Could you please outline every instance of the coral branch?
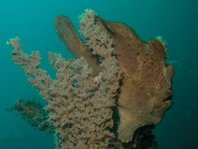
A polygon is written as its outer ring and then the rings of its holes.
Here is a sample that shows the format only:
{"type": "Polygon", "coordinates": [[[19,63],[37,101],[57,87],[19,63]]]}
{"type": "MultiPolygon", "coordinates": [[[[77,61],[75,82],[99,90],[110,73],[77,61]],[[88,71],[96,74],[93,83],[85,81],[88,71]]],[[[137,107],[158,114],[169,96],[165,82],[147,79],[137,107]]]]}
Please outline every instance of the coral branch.
{"type": "Polygon", "coordinates": [[[44,108],[44,106],[39,102],[34,101],[36,100],[26,100],[20,99],[14,104],[15,105],[8,110],[13,111],[15,111],[20,115],[22,119],[24,119],[33,127],[39,130],[44,131],[50,133],[54,133],[54,128],[49,121],[49,117],[48,113],[44,108]]]}
{"type": "Polygon", "coordinates": [[[48,74],[44,70],[39,68],[40,62],[40,56],[38,52],[32,52],[32,54],[30,55],[25,54],[22,49],[20,44],[20,40],[17,36],[16,38],[11,39],[8,41],[7,42],[8,45],[12,46],[14,50],[13,50],[12,54],[14,62],[19,65],[23,68],[25,72],[28,77],[30,82],[36,87],[41,90],[43,90],[49,87],[52,82],[52,80],[48,74]]]}

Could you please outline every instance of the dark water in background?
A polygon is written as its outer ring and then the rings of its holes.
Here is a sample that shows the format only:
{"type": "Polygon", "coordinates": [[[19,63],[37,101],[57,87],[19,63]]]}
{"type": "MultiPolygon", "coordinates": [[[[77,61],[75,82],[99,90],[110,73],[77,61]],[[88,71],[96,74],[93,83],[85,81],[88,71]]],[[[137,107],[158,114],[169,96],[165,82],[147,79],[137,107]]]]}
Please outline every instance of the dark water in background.
{"type": "Polygon", "coordinates": [[[174,63],[176,70],[174,81],[174,104],[165,117],[162,124],[159,125],[155,131],[159,145],[159,149],[198,149],[198,98],[197,92],[198,76],[198,66],[197,59],[198,53],[197,49],[198,45],[198,0],[143,0],[139,1],[135,0],[70,0],[56,0],[56,2],[49,0],[34,0],[30,1],[24,0],[0,0],[0,91],[0,149],[54,149],[53,136],[32,129],[29,125],[14,114],[4,110],[19,98],[30,99],[34,98],[41,99],[36,89],[32,87],[25,76],[23,71],[11,61],[11,48],[5,45],[6,40],[12,37],[19,36],[22,40],[25,51],[29,52],[32,50],[40,50],[42,57],[43,67],[51,72],[51,68],[48,63],[47,56],[48,50],[64,54],[64,56],[71,57],[70,53],[66,51],[64,46],[57,36],[55,31],[53,22],[56,16],[62,14],[69,16],[75,24],[75,27],[78,28],[78,16],[82,13],[85,8],[91,8],[97,11],[98,14],[109,20],[124,22],[135,29],[138,34],[145,40],[147,40],[154,36],[161,35],[168,43],[168,50],[169,60],[174,63]]]}

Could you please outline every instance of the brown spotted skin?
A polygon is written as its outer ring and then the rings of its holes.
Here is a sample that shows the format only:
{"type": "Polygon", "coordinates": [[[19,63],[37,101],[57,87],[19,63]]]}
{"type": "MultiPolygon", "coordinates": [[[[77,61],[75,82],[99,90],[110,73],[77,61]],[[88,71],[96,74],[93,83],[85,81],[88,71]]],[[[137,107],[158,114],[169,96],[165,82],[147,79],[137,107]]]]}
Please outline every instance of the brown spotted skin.
{"type": "Polygon", "coordinates": [[[162,118],[164,114],[171,105],[171,101],[170,99],[172,94],[171,85],[172,78],[173,74],[173,67],[166,64],[166,51],[164,46],[160,41],[155,39],[150,41],[147,43],[141,41],[135,33],[125,25],[120,23],[109,23],[108,27],[112,30],[114,36],[115,44],[115,48],[120,67],[122,72],[123,78],[122,84],[118,101],[118,108],[121,121],[119,126],[118,133],[119,139],[124,142],[128,142],[132,139],[134,131],[138,129],[139,127],[147,125],[155,124],[159,123],[162,118]]]}

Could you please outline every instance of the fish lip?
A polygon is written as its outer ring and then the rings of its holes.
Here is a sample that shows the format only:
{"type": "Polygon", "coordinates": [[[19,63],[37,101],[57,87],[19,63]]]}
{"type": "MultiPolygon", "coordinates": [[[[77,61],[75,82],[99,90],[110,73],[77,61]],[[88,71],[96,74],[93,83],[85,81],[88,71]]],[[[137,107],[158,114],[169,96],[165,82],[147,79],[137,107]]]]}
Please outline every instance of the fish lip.
{"type": "Polygon", "coordinates": [[[164,98],[163,102],[170,100],[172,100],[173,94],[172,90],[169,90],[167,93],[166,97],[164,98]]]}

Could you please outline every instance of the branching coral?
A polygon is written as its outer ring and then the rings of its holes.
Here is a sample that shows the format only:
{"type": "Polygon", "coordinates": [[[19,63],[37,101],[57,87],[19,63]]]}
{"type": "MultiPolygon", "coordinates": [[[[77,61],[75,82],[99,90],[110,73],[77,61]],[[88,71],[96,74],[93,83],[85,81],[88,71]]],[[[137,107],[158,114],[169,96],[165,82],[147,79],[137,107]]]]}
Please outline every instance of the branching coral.
{"type": "Polygon", "coordinates": [[[108,22],[99,17],[93,10],[85,10],[85,12],[80,18],[80,30],[86,41],[81,41],[74,29],[73,25],[67,17],[61,16],[57,17],[55,24],[60,37],[77,58],[74,60],[66,61],[61,55],[50,53],[49,58],[50,62],[54,67],[56,71],[56,79],[52,79],[44,70],[40,68],[40,57],[38,52],[34,52],[30,55],[25,54],[21,48],[19,38],[12,39],[6,42],[14,48],[12,55],[15,63],[21,66],[25,71],[31,83],[40,90],[41,93],[45,98],[48,104],[46,108],[50,115],[49,121],[55,129],[57,138],[56,147],[61,148],[68,149],[123,148],[125,147],[119,142],[130,142],[133,138],[133,146],[140,146],[139,136],[151,136],[146,133],[138,133],[138,135],[134,135],[135,131],[142,126],[153,125],[159,123],[164,114],[171,105],[170,97],[172,96],[171,83],[173,72],[173,67],[166,64],[166,57],[165,48],[161,40],[155,39],[147,43],[140,40],[133,30],[129,29],[126,25],[119,23],[108,22]],[[117,134],[111,130],[114,126],[112,107],[114,107],[119,115],[120,121],[118,128],[117,134]]]}
{"type": "Polygon", "coordinates": [[[18,113],[22,119],[24,119],[33,127],[39,130],[44,131],[50,133],[54,133],[54,128],[48,120],[49,116],[48,117],[48,112],[44,109],[44,105],[39,102],[35,100],[28,100],[20,99],[16,101],[16,102],[12,107],[7,110],[12,111],[14,111],[18,113]]]}
{"type": "MultiPolygon", "coordinates": [[[[88,65],[87,61],[82,57],[72,61],[66,61],[61,55],[55,54],[50,54],[49,58],[51,63],[57,71],[56,80],[53,80],[43,69],[39,68],[39,62],[40,58],[38,53],[32,53],[32,55],[26,55],[21,48],[18,37],[11,40],[7,43],[14,47],[13,56],[15,63],[22,66],[33,85],[40,89],[41,93],[46,99],[48,103],[47,109],[50,114],[50,120],[56,129],[56,134],[59,140],[57,143],[57,148],[108,148],[109,142],[113,135],[108,129],[113,128],[112,112],[111,107],[115,105],[115,98],[119,85],[119,71],[116,58],[112,54],[113,51],[111,43],[105,47],[101,47],[97,54],[101,57],[100,62],[101,72],[95,77],[92,72],[92,68],[88,65]]],[[[92,20],[86,19],[89,17],[89,13],[85,13],[81,22],[85,24],[92,20]]],[[[96,39],[100,40],[99,32],[95,32],[94,35],[85,34],[85,37],[90,38],[90,36],[95,36],[96,39]]],[[[82,26],[82,30],[89,29],[89,26],[82,26]]],[[[111,41],[107,36],[105,40],[111,41]]],[[[96,49],[92,45],[93,50],[96,49]]],[[[96,22],[89,22],[93,24],[96,22]]],[[[90,42],[88,46],[91,46],[90,42]]]]}

